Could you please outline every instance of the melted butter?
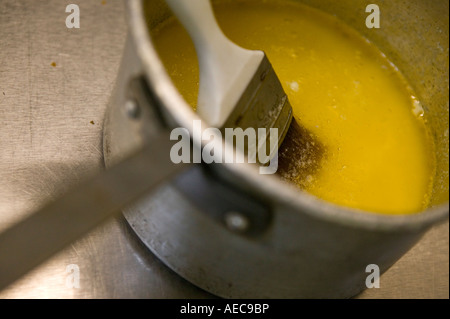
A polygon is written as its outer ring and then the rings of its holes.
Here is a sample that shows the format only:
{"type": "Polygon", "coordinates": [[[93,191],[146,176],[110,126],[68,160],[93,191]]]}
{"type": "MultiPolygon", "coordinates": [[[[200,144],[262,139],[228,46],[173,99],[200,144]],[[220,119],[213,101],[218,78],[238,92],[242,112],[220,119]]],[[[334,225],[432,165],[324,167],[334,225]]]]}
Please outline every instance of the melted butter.
{"type": "MultiPolygon", "coordinates": [[[[281,81],[293,107],[295,119],[311,138],[301,141],[301,145],[314,145],[314,139],[321,142],[321,158],[308,158],[297,152],[281,151],[290,155],[289,160],[304,163],[288,171],[280,171],[281,176],[317,197],[336,204],[363,210],[388,214],[403,214],[419,212],[427,206],[434,173],[434,155],[433,144],[427,132],[423,108],[397,69],[378,49],[351,29],[334,18],[304,6],[284,1],[253,2],[249,1],[233,1],[216,5],[216,16],[226,35],[236,43],[248,49],[260,49],[265,51],[281,81]],[[297,172],[303,168],[306,172],[297,172]],[[309,172],[308,167],[315,167],[309,172]]],[[[194,48],[187,34],[175,20],[170,20],[153,31],[155,45],[173,81],[188,103],[195,107],[198,89],[198,67],[194,48]]]]}

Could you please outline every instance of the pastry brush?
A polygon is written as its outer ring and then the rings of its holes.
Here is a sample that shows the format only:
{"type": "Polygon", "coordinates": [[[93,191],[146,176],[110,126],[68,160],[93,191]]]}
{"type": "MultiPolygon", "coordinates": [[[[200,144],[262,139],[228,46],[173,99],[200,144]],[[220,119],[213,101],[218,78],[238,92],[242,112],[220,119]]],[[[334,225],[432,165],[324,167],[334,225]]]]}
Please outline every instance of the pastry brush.
{"type": "MultiPolygon", "coordinates": [[[[265,156],[273,156],[283,142],[292,120],[292,108],[280,82],[264,51],[247,50],[235,44],[226,37],[220,28],[215,18],[210,0],[165,0],[189,34],[194,43],[199,63],[200,76],[197,112],[210,126],[219,128],[223,131],[227,128],[252,128],[256,129],[265,128],[267,133],[265,137],[267,143],[256,144],[265,146],[265,156]],[[270,129],[278,129],[278,143],[270,150],[269,135],[270,129]]],[[[256,154],[246,154],[250,157],[259,158],[256,154]]],[[[255,147],[255,152],[263,151],[255,147]]]]}

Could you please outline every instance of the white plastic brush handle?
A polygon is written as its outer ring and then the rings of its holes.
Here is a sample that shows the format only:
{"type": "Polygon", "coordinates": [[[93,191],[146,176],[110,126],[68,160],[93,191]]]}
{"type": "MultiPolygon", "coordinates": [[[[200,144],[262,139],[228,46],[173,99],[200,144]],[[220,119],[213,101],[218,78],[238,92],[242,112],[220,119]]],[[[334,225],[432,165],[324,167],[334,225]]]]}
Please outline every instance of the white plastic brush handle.
{"type": "Polygon", "coordinates": [[[243,49],[232,42],[224,35],[217,23],[209,0],[165,0],[190,35],[194,43],[199,61],[200,75],[200,83],[197,110],[200,116],[204,118],[210,126],[221,127],[227,119],[255,73],[264,56],[264,52],[243,49]]]}

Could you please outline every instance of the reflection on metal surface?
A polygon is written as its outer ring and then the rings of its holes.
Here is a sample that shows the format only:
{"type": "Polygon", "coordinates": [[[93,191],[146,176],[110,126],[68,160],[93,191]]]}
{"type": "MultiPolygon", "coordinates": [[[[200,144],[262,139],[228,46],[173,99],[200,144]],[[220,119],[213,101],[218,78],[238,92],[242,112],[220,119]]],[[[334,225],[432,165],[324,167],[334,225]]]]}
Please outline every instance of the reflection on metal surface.
{"type": "Polygon", "coordinates": [[[117,165],[101,173],[72,189],[33,214],[0,233],[0,289],[4,288],[36,266],[101,223],[161,184],[178,172],[183,170],[185,166],[173,164],[170,160],[169,156],[171,144],[169,142],[169,131],[167,130],[149,138],[148,143],[144,148],[117,165]]]}

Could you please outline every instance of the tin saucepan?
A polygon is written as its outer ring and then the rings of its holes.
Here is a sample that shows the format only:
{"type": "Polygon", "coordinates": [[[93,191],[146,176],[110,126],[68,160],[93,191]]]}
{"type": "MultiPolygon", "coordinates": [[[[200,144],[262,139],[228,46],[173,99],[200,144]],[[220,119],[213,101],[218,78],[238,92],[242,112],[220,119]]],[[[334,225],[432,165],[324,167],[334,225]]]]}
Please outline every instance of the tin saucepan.
{"type": "MultiPolygon", "coordinates": [[[[376,44],[402,71],[419,95],[430,116],[430,126],[435,139],[438,165],[431,204],[427,210],[414,215],[390,216],[367,213],[332,205],[300,191],[273,176],[260,175],[255,167],[249,164],[217,164],[213,165],[193,164],[172,181],[124,211],[126,219],[147,247],[173,270],[194,284],[221,297],[280,298],[344,298],[354,296],[365,288],[367,265],[376,264],[383,273],[416,243],[428,229],[438,222],[448,218],[448,125],[448,1],[398,0],[394,1],[380,0],[376,3],[382,8],[382,28],[372,33],[364,26],[366,1],[357,0],[336,1],[328,0],[301,0],[306,4],[337,16],[376,44]]],[[[129,0],[127,4],[129,19],[129,35],[121,68],[105,122],[104,151],[107,166],[114,164],[141,145],[148,134],[153,134],[162,128],[184,127],[191,131],[193,120],[200,120],[177,91],[166,72],[154,48],[148,30],[171,16],[163,0],[129,0]]],[[[155,163],[159,169],[164,170],[164,163],[155,163]]],[[[201,144],[194,136],[193,145],[201,144]]]]}

